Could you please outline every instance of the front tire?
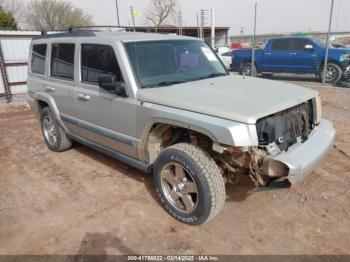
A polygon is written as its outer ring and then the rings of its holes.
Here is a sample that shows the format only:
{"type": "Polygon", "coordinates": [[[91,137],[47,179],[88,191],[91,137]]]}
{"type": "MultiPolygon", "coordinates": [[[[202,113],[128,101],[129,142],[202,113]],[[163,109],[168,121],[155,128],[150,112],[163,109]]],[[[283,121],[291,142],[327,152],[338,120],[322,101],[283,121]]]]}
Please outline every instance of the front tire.
{"type": "Polygon", "coordinates": [[[223,178],[219,168],[211,157],[200,148],[190,144],[184,143],[180,143],[167,148],[160,153],[154,166],[154,178],[157,192],[166,210],[179,221],[192,225],[197,225],[205,223],[216,216],[223,207],[225,199],[225,187],[223,178]]]}
{"type": "MultiPolygon", "coordinates": [[[[327,66],[326,74],[325,83],[329,83],[333,84],[338,83],[341,78],[342,74],[342,70],[338,65],[333,63],[328,63],[327,66]]],[[[323,81],[323,77],[324,67],[321,68],[319,75],[320,81],[324,82],[323,81]]]]}
{"type": "Polygon", "coordinates": [[[44,137],[44,139],[49,149],[56,152],[61,152],[67,150],[72,147],[72,142],[66,135],[66,134],[54,117],[49,107],[46,107],[42,109],[40,117],[41,121],[41,125],[42,133],[44,137]]]}

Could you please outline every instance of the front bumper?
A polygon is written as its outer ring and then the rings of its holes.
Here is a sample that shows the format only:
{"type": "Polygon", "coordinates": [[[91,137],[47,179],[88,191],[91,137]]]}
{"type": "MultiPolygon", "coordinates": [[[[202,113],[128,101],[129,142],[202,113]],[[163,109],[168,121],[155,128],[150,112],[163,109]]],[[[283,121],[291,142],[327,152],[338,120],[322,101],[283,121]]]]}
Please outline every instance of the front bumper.
{"type": "Polygon", "coordinates": [[[297,144],[293,146],[287,151],[279,154],[271,158],[271,159],[282,162],[289,168],[288,179],[291,184],[294,184],[300,181],[311,172],[332,147],[335,137],[335,130],[332,123],[328,120],[322,119],[320,123],[313,131],[310,135],[308,139],[303,143],[297,144]]]}

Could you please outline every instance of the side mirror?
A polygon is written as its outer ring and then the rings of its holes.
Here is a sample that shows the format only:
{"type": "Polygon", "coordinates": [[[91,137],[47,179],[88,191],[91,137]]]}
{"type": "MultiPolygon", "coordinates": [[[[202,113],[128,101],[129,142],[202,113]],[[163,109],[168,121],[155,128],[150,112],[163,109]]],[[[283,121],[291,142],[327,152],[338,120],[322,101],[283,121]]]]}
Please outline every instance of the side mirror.
{"type": "Polygon", "coordinates": [[[126,97],[125,85],[124,82],[120,81],[116,81],[116,77],[112,75],[100,75],[98,78],[98,83],[101,89],[105,90],[109,92],[112,92],[119,96],[126,97]]]}
{"type": "Polygon", "coordinates": [[[310,51],[314,50],[314,49],[313,45],[309,44],[306,44],[304,48],[306,50],[310,50],[310,51]]]}

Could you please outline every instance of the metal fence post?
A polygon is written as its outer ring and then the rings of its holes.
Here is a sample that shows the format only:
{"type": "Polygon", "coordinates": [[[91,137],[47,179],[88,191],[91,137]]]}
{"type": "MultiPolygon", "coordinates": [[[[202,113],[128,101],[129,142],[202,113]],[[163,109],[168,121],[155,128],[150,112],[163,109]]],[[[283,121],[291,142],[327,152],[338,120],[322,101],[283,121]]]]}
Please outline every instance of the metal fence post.
{"type": "Polygon", "coordinates": [[[321,72],[323,75],[322,80],[322,84],[325,84],[327,68],[328,59],[329,51],[330,31],[331,33],[332,18],[333,14],[334,0],[331,0],[331,6],[329,22],[329,26],[327,35],[326,48],[325,60],[324,63],[323,72],[321,72]]]}
{"type": "Polygon", "coordinates": [[[251,76],[255,76],[255,50],[256,34],[256,25],[257,9],[257,3],[255,3],[254,20],[254,27],[252,48],[252,57],[251,61],[252,59],[251,70],[251,76]]]}
{"type": "Polygon", "coordinates": [[[211,46],[214,50],[215,48],[215,12],[214,8],[211,8],[211,46]]]}

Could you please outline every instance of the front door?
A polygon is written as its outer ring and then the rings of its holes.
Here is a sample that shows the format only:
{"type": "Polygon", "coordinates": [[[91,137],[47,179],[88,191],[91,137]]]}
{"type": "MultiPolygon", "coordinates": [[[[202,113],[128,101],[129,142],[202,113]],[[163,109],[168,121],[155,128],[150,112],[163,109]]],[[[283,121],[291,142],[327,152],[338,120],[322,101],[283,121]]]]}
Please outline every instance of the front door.
{"type": "Polygon", "coordinates": [[[124,81],[119,66],[113,47],[108,45],[92,44],[83,44],[80,45],[80,59],[81,63],[80,70],[80,80],[77,86],[76,93],[76,101],[75,116],[77,123],[75,130],[76,134],[84,138],[113,150],[127,155],[131,157],[137,158],[136,139],[135,140],[136,133],[135,129],[136,125],[136,107],[134,99],[123,96],[118,96],[115,92],[102,89],[99,85],[99,76],[107,76],[112,78],[119,83],[124,81]]]}
{"type": "Polygon", "coordinates": [[[314,73],[318,64],[318,61],[316,49],[311,41],[307,39],[299,38],[301,39],[295,38],[292,42],[292,49],[290,53],[291,55],[290,60],[291,66],[291,70],[295,73],[314,73]]]}

